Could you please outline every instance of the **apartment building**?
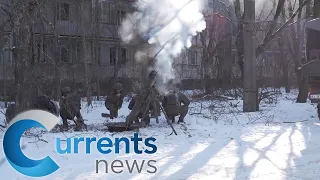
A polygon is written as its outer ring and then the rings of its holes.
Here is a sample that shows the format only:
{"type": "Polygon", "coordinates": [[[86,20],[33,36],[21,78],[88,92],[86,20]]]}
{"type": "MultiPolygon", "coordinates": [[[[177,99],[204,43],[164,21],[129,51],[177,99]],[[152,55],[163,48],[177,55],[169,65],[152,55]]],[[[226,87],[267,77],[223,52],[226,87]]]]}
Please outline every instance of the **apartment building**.
{"type": "MultiPolygon", "coordinates": [[[[62,85],[71,84],[75,87],[81,87],[87,78],[94,93],[100,87],[102,92],[110,85],[111,79],[116,77],[122,81],[127,82],[140,77],[140,65],[135,62],[134,57],[135,52],[139,49],[139,43],[125,44],[121,42],[118,32],[122,21],[127,14],[134,11],[133,4],[135,0],[86,0],[82,1],[72,0],[46,0],[42,1],[45,8],[37,15],[33,29],[34,35],[34,49],[38,72],[38,76],[41,76],[44,81],[52,85],[57,76],[56,69],[59,68],[59,76],[62,81],[62,85]],[[45,17],[47,24],[43,22],[45,17]]],[[[8,40],[3,45],[3,50],[0,54],[0,78],[6,86],[10,86],[14,79],[14,69],[13,65],[14,61],[10,50],[14,45],[10,39],[10,29],[9,26],[6,30],[8,40]]],[[[188,51],[188,55],[183,58],[183,61],[175,61],[175,66],[178,72],[184,72],[183,76],[178,77],[182,79],[190,79],[199,78],[196,72],[200,62],[200,51],[193,47],[193,50],[188,51]]],[[[1,13],[0,16],[0,25],[5,23],[9,18],[1,13]]],[[[5,4],[10,4],[10,0],[0,0],[5,4]]],[[[5,8],[5,5],[1,5],[5,8]]]]}

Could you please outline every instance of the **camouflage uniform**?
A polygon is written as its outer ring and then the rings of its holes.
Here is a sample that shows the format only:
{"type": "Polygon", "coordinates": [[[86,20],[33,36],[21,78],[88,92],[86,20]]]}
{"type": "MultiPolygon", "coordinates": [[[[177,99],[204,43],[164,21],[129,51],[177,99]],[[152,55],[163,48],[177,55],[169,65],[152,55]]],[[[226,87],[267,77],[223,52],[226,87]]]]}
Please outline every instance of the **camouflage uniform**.
{"type": "Polygon", "coordinates": [[[187,115],[188,111],[188,107],[190,103],[190,100],[182,93],[178,92],[178,93],[174,91],[163,97],[162,106],[163,106],[166,113],[170,120],[172,120],[172,122],[175,122],[175,116],[181,115],[179,117],[179,121],[177,122],[183,122],[186,115],[187,115]],[[183,103],[183,105],[180,104],[183,103]]]}
{"type": "MultiPolygon", "coordinates": [[[[154,105],[151,103],[149,106],[149,110],[142,121],[146,122],[146,124],[149,124],[150,122],[150,117],[151,119],[150,114],[153,117],[159,117],[160,115],[160,105],[158,101],[156,101],[155,104],[156,107],[154,109],[154,105]]],[[[132,110],[136,101],[137,97],[135,96],[134,98],[133,96],[128,106],[128,109],[131,110],[132,110]]],[[[140,112],[136,120],[134,121],[139,123],[138,118],[143,118],[142,112],[140,112]]]]}
{"type": "Polygon", "coordinates": [[[34,104],[34,108],[37,109],[44,110],[49,112],[57,116],[59,116],[59,113],[56,106],[53,101],[51,101],[48,97],[44,96],[38,96],[34,104]]]}
{"type": "MultiPolygon", "coordinates": [[[[35,100],[32,108],[35,109],[37,109],[47,111],[57,116],[59,115],[58,109],[57,108],[54,102],[49,99],[48,97],[44,96],[38,96],[35,100]]],[[[7,109],[5,113],[7,123],[9,123],[16,115],[17,114],[16,109],[16,104],[10,104],[7,109]]]]}
{"type": "Polygon", "coordinates": [[[118,83],[116,83],[113,87],[108,94],[106,99],[105,102],[105,106],[110,112],[110,119],[117,118],[118,116],[118,111],[122,106],[123,101],[124,97],[122,92],[123,86],[122,88],[122,84],[118,83]]]}
{"type": "Polygon", "coordinates": [[[61,107],[60,111],[60,115],[63,121],[63,127],[64,129],[68,129],[68,125],[67,120],[74,120],[74,117],[77,117],[76,125],[76,129],[74,130],[80,130],[82,127],[84,125],[82,116],[80,111],[81,107],[81,97],[78,96],[77,93],[72,93],[69,87],[66,87],[62,89],[62,96],[60,101],[61,107]]]}
{"type": "Polygon", "coordinates": [[[162,114],[160,113],[161,111],[160,105],[161,106],[159,101],[155,100],[157,101],[154,101],[154,105],[153,103],[151,104],[150,105],[151,116],[155,118],[156,117],[158,117],[162,114]]]}

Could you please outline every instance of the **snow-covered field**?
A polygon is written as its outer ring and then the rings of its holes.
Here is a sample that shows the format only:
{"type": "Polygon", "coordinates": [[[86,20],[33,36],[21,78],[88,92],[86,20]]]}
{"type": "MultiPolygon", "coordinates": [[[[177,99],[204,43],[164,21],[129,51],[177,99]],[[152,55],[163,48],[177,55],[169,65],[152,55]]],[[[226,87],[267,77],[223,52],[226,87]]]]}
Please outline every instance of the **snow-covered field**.
{"type": "MultiPolygon", "coordinates": [[[[139,129],[139,135],[144,138],[152,136],[156,138],[157,153],[150,155],[140,154],[125,154],[123,146],[118,156],[113,153],[105,155],[93,150],[91,154],[85,154],[85,146],[80,144],[81,148],[79,154],[63,155],[58,154],[55,149],[55,140],[58,136],[62,139],[69,137],[108,137],[112,139],[116,137],[132,137],[133,132],[112,133],[98,130],[103,128],[103,123],[108,120],[100,116],[102,112],[106,112],[103,102],[94,102],[93,107],[88,109],[83,105],[82,112],[87,124],[92,125],[94,130],[86,132],[68,133],[44,133],[41,138],[48,142],[39,141],[36,137],[24,137],[20,142],[26,147],[23,151],[29,158],[40,159],[49,156],[60,166],[59,170],[51,175],[39,179],[70,179],[74,180],[97,179],[142,179],[173,179],[234,179],[238,180],[247,179],[320,179],[320,142],[317,137],[320,137],[320,123],[316,114],[316,107],[310,103],[300,104],[295,103],[295,93],[278,97],[278,104],[264,103],[261,107],[261,111],[254,113],[241,113],[242,108],[241,101],[234,100],[226,102],[193,102],[189,114],[186,118],[186,125],[173,124],[179,135],[170,135],[172,131],[162,116],[158,125],[153,118],[150,128],[139,129]],[[123,168],[123,173],[117,174],[111,171],[105,174],[105,168],[101,165],[98,173],[96,173],[96,160],[106,160],[110,166],[113,160],[121,160],[126,165],[126,161],[131,165],[135,159],[140,164],[144,161],[152,160],[156,161],[157,172],[153,174],[147,173],[152,169],[145,164],[139,174],[136,169],[130,174],[126,168],[123,168]],[[206,110],[209,106],[214,107],[212,111],[206,110]]],[[[1,145],[0,164],[1,179],[33,179],[18,173],[9,165],[4,157],[3,150],[1,145]]],[[[127,108],[128,103],[125,103],[120,111],[120,118],[116,121],[123,121],[129,112],[127,108]]],[[[1,142],[4,133],[0,130],[1,142]]]]}

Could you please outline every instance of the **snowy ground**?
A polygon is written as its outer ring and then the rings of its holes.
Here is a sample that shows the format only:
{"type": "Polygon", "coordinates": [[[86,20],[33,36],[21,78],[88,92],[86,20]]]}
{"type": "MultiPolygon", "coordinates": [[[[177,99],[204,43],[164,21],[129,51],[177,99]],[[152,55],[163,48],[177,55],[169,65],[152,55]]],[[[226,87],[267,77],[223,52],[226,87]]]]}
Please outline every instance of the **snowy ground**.
{"type": "MultiPolygon", "coordinates": [[[[57,133],[43,134],[41,138],[48,142],[39,142],[34,138],[23,138],[21,143],[26,146],[24,153],[31,158],[38,159],[49,156],[60,166],[59,170],[53,174],[41,179],[73,179],[77,180],[94,179],[162,179],[233,179],[237,180],[248,179],[320,179],[320,141],[315,137],[320,137],[320,123],[316,115],[316,107],[308,103],[304,104],[294,104],[294,94],[280,96],[277,104],[264,103],[259,113],[240,113],[242,108],[241,102],[234,100],[226,103],[220,102],[211,103],[205,102],[193,102],[189,114],[186,118],[187,131],[182,125],[174,124],[178,136],[170,135],[172,131],[162,117],[157,125],[153,119],[150,128],[140,129],[139,134],[143,137],[155,137],[158,150],[154,155],[141,155],[121,153],[117,156],[113,154],[103,155],[96,151],[88,155],[83,151],[78,154],[68,155],[59,155],[55,149],[55,137],[65,138],[70,137],[131,137],[134,132],[114,133],[99,131],[94,131],[79,133],[57,133]],[[147,173],[148,167],[143,167],[142,172],[138,174],[136,170],[131,174],[125,168],[121,174],[115,174],[110,170],[106,174],[103,167],[99,168],[100,172],[96,173],[95,160],[105,160],[110,163],[117,159],[131,163],[136,160],[140,163],[144,160],[156,160],[157,173],[153,174],[147,173]],[[204,110],[208,106],[215,106],[214,111],[204,110]]],[[[103,102],[95,102],[92,109],[83,108],[83,113],[87,124],[93,124],[97,129],[102,127],[106,119],[100,117],[101,112],[106,112],[103,102]]],[[[1,145],[0,164],[0,173],[3,179],[31,179],[16,172],[5,160],[1,145]]],[[[126,102],[120,112],[119,121],[123,120],[128,113],[126,102]]],[[[4,133],[0,131],[0,135],[2,138],[4,133]]]]}

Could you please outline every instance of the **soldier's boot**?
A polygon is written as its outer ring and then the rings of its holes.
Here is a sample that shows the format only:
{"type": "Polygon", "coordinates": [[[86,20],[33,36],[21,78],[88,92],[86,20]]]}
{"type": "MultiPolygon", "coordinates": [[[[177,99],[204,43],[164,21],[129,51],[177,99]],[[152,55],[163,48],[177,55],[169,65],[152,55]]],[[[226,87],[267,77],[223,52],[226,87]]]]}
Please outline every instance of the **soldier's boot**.
{"type": "Polygon", "coordinates": [[[111,108],[113,109],[110,109],[110,119],[118,118],[117,117],[117,110],[115,108],[111,108]]]}
{"type": "Polygon", "coordinates": [[[68,131],[69,127],[68,129],[68,124],[67,119],[63,119],[63,126],[62,127],[63,131],[68,131]]]}
{"type": "Polygon", "coordinates": [[[85,127],[86,129],[85,123],[84,125],[84,120],[79,110],[76,115],[77,118],[75,131],[80,131],[84,129],[85,127]]]}
{"type": "Polygon", "coordinates": [[[175,123],[175,116],[171,116],[170,119],[172,122],[173,123],[175,123]]]}
{"type": "Polygon", "coordinates": [[[79,118],[78,120],[77,118],[75,131],[82,131],[84,128],[84,120],[81,118],[79,118]]]}
{"type": "Polygon", "coordinates": [[[184,122],[184,118],[185,118],[188,112],[188,107],[186,106],[182,106],[180,109],[180,116],[178,122],[179,123],[183,123],[184,122]]]}
{"type": "Polygon", "coordinates": [[[110,119],[114,119],[114,117],[113,110],[110,110],[110,119]]]}
{"type": "Polygon", "coordinates": [[[146,116],[143,120],[146,124],[147,125],[151,124],[150,123],[150,116],[146,115],[146,116]]]}
{"type": "Polygon", "coordinates": [[[118,110],[116,108],[114,112],[114,117],[117,118],[118,116],[118,110]]]}

